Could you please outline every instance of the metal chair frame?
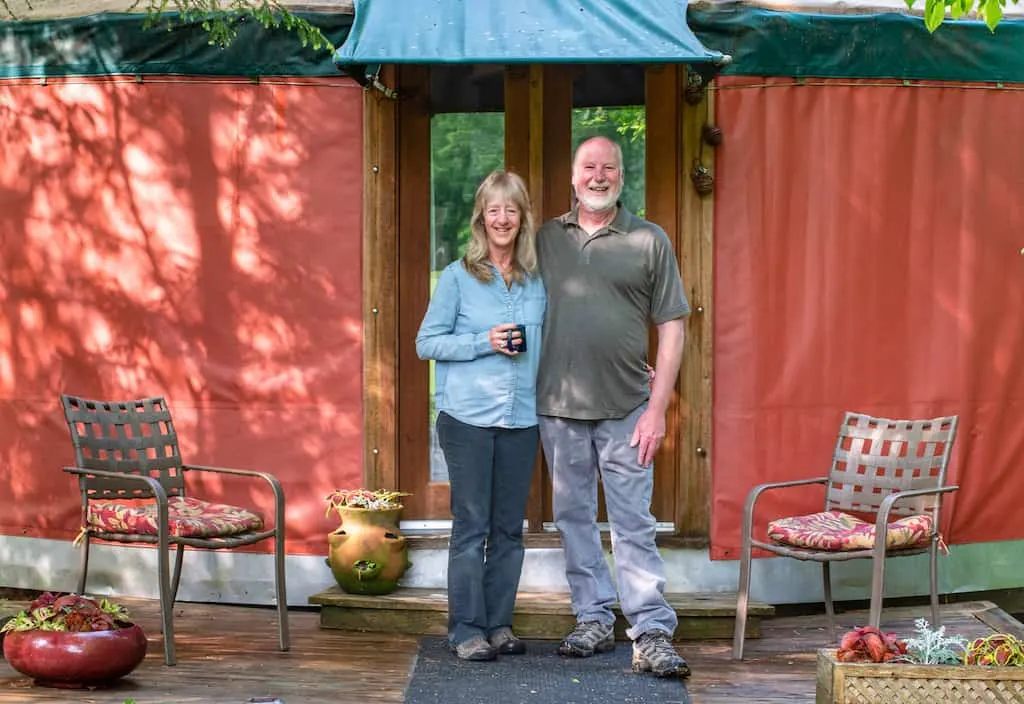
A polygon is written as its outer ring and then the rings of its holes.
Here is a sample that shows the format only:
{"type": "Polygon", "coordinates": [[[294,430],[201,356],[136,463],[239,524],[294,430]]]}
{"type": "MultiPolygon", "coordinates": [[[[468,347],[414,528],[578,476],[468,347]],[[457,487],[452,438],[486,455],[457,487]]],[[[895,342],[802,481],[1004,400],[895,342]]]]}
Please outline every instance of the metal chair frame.
{"type": "Polygon", "coordinates": [[[64,471],[77,476],[82,500],[82,559],[78,593],[84,593],[88,571],[90,540],[95,539],[111,542],[152,544],[157,546],[159,590],[166,665],[176,664],[173,624],[173,606],[179,586],[185,546],[210,550],[230,549],[274,539],[275,579],[280,651],[288,651],[290,644],[285,577],[285,497],[280,482],[272,474],[238,469],[183,464],[171,413],[163,397],[113,402],[89,400],[65,394],[61,400],[75,453],[75,465],[64,467],[64,471]],[[273,528],[225,537],[206,538],[175,536],[169,532],[168,497],[186,497],[186,474],[196,472],[260,479],[269,483],[274,495],[273,528]],[[154,499],[157,507],[158,535],[147,535],[103,532],[90,528],[88,521],[89,500],[154,499]],[[177,547],[172,578],[170,569],[169,551],[172,545],[177,547]]]}
{"type": "Polygon", "coordinates": [[[835,618],[831,587],[830,562],[871,558],[873,562],[869,623],[879,628],[883,599],[885,558],[928,553],[930,558],[930,600],[932,623],[938,626],[937,556],[941,537],[939,532],[940,512],[943,495],[958,490],[958,486],[945,484],[948,465],[956,435],[958,416],[950,416],[924,420],[895,420],[847,412],[840,427],[829,476],[756,485],[749,493],[745,502],[742,529],[742,546],[732,659],[742,660],[748,606],[753,547],[782,556],[821,563],[825,606],[831,632],[834,628],[835,618]],[[847,551],[821,550],[781,545],[753,539],[753,522],[756,503],[765,492],[815,484],[826,486],[825,511],[835,510],[875,516],[875,545],[870,549],[847,551]],[[926,513],[932,516],[932,532],[927,546],[899,549],[886,549],[889,516],[907,516],[926,513]]]}

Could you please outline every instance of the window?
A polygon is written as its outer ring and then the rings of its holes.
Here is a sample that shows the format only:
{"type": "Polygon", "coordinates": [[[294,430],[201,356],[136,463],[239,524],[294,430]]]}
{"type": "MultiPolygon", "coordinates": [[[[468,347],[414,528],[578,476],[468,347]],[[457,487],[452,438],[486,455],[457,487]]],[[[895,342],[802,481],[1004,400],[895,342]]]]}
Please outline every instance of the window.
{"type": "MultiPolygon", "coordinates": [[[[434,115],[431,119],[431,230],[430,243],[431,261],[430,294],[443,268],[463,255],[470,237],[470,224],[477,187],[488,174],[504,166],[504,114],[499,112],[459,112],[434,115]]],[[[447,468],[437,440],[435,426],[437,414],[434,397],[434,362],[430,361],[430,481],[435,482],[448,482],[447,468]]]]}

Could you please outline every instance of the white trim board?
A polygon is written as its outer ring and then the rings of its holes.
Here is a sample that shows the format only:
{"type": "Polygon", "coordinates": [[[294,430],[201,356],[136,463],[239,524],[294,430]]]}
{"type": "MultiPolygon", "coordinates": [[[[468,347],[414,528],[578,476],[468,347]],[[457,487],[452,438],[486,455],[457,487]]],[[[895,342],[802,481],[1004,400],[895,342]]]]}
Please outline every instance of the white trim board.
{"type": "MultiPolygon", "coordinates": [[[[179,597],[183,601],[268,605],[274,603],[273,564],[272,555],[236,552],[190,550],[186,552],[179,597]]],[[[62,591],[76,589],[81,554],[70,542],[13,536],[0,536],[0,587],[62,591]]],[[[940,592],[960,593],[1024,587],[1024,541],[951,546],[949,555],[940,559],[940,592]]],[[[93,594],[157,598],[155,549],[141,546],[100,545],[92,545],[88,591],[93,594]]],[[[770,604],[812,603],[821,601],[821,570],[817,564],[774,558],[754,561],[751,597],[770,604]]],[[[733,592],[737,589],[738,561],[711,561],[706,550],[668,549],[664,550],[668,592],[681,593],[733,592]]],[[[307,606],[309,597],[335,584],[323,556],[290,555],[286,561],[288,600],[291,606],[307,606]]],[[[520,589],[527,591],[567,591],[561,549],[527,549],[520,589]]],[[[889,560],[886,571],[886,597],[916,596],[928,593],[926,556],[889,560]]],[[[412,551],[412,567],[401,582],[406,587],[446,588],[447,552],[444,548],[412,551]]],[[[867,559],[832,566],[834,596],[838,601],[867,598],[870,590],[871,566],[867,559]]]]}

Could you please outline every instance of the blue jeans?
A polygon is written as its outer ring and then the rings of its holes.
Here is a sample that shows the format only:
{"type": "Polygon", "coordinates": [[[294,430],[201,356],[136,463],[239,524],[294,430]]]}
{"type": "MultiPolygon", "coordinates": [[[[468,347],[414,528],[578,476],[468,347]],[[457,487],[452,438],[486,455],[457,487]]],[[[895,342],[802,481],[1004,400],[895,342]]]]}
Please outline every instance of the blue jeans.
{"type": "Polygon", "coordinates": [[[638,448],[628,446],[639,415],[647,408],[645,403],[622,420],[582,421],[545,416],[540,417],[540,431],[547,461],[552,473],[554,518],[562,539],[574,613],[578,621],[596,621],[607,624],[613,623],[616,591],[601,544],[597,518],[598,501],[597,482],[601,479],[609,519],[619,601],[623,613],[630,625],[627,635],[634,640],[645,632],[657,629],[672,635],[677,625],[677,616],[664,597],[665,577],[664,564],[655,542],[656,521],[650,510],[653,487],[653,466],[645,468],[638,463],[638,448]]]}
{"type": "Polygon", "coordinates": [[[448,638],[456,646],[477,635],[486,637],[499,627],[511,627],[514,605],[521,574],[524,552],[522,537],[526,506],[539,442],[538,427],[518,429],[473,426],[461,422],[442,412],[437,419],[438,438],[448,467],[453,521],[449,549],[448,574],[448,638]]]}

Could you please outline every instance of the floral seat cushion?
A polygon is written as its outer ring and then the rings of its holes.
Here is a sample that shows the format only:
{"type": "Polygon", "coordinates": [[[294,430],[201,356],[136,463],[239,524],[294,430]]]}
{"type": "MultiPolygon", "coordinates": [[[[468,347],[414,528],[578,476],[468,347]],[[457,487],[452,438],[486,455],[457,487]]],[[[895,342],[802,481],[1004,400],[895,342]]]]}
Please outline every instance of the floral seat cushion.
{"type": "MultiPolygon", "coordinates": [[[[784,518],[769,523],[768,536],[771,541],[780,545],[818,550],[837,551],[848,551],[870,549],[875,545],[875,524],[843,512],[834,510],[802,516],[784,518]]],[[[928,546],[932,532],[932,518],[928,515],[914,515],[888,523],[886,543],[888,549],[903,549],[928,546]]]]}
{"type": "MultiPolygon", "coordinates": [[[[209,502],[190,497],[168,497],[169,531],[171,536],[204,538],[225,537],[263,529],[264,522],[261,516],[245,509],[229,505],[209,502]]],[[[89,503],[88,526],[91,530],[113,533],[145,535],[158,535],[157,506],[153,500],[106,501],[98,500],[89,503]]]]}

